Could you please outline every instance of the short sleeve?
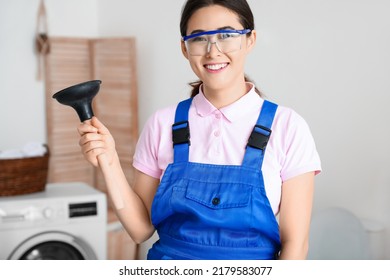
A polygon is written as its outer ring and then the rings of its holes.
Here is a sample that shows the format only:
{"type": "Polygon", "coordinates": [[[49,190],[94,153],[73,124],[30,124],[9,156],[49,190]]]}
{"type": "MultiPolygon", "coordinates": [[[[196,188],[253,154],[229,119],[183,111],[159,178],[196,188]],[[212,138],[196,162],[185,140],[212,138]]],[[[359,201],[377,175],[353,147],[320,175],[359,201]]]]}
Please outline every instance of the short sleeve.
{"type": "Polygon", "coordinates": [[[138,170],[152,177],[156,178],[160,178],[162,172],[158,165],[158,147],[157,141],[159,138],[159,130],[158,123],[156,120],[156,112],[148,119],[141,133],[136,146],[135,153],[133,159],[133,166],[138,170]]]}
{"type": "Polygon", "coordinates": [[[152,177],[160,179],[165,171],[167,165],[173,162],[172,130],[172,125],[174,120],[176,105],[174,105],[169,107],[158,110],[148,119],[142,131],[137,143],[133,160],[133,166],[138,170],[152,177]]]}
{"type": "Polygon", "coordinates": [[[309,172],[315,172],[315,174],[321,173],[321,164],[319,155],[317,151],[315,142],[307,122],[299,115],[295,112],[291,110],[290,115],[286,123],[283,150],[284,148],[284,159],[282,163],[281,175],[282,181],[285,181],[299,175],[309,172]]]}

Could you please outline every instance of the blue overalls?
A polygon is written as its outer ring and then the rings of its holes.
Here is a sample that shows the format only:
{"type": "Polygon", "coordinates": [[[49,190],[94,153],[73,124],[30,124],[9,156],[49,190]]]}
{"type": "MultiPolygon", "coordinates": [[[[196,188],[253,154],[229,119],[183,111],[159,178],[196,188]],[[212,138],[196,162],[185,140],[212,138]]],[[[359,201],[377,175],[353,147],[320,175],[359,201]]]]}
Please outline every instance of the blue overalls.
{"type": "Polygon", "coordinates": [[[264,101],[257,123],[248,142],[245,155],[241,166],[229,165],[218,165],[189,162],[189,134],[188,113],[192,99],[188,99],[179,103],[176,110],[175,123],[172,128],[174,147],[174,162],[168,166],[156,193],[152,206],[152,222],[156,229],[160,238],[149,251],[147,259],[275,259],[280,249],[279,227],[266,195],[261,167],[263,162],[265,148],[271,132],[271,126],[278,105],[264,101]]]}

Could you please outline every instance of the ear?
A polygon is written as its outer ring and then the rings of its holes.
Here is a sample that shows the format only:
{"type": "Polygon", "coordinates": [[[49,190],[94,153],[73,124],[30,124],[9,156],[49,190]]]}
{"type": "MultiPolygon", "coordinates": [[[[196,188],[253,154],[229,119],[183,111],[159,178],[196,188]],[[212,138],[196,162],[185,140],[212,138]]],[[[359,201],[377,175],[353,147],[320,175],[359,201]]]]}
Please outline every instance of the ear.
{"type": "Polygon", "coordinates": [[[187,60],[189,55],[187,49],[185,45],[185,43],[182,39],[181,42],[181,47],[182,53],[187,60]]]}
{"type": "Polygon", "coordinates": [[[257,35],[256,30],[253,30],[251,33],[251,35],[247,37],[247,41],[246,39],[247,45],[247,51],[250,52],[256,44],[257,35]]]}

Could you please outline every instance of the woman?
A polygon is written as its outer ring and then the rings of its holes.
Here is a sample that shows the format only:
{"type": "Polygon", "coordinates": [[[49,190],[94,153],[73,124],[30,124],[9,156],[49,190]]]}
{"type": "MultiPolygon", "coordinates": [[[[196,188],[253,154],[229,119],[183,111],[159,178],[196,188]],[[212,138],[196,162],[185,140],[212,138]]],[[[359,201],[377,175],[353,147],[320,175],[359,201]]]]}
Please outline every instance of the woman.
{"type": "Polygon", "coordinates": [[[182,102],[178,105],[157,111],[147,122],[138,142],[133,163],[136,170],[135,181],[131,188],[127,182],[121,168],[113,139],[106,127],[94,116],[91,124],[81,124],[78,129],[81,136],[80,145],[87,160],[97,166],[97,157],[103,154],[107,157],[112,176],[106,176],[107,185],[114,185],[122,200],[117,210],[117,215],[134,241],[139,243],[146,240],[157,230],[160,240],[154,244],[148,255],[148,259],[305,259],[308,249],[308,237],[315,175],[321,171],[320,162],[311,133],[305,121],[292,110],[263,100],[255,86],[246,79],[244,72],[245,58],[255,45],[256,39],[253,16],[249,6],[245,0],[188,0],[183,8],[180,26],[182,38],[181,46],[183,54],[200,81],[193,84],[192,98],[182,102]]]}

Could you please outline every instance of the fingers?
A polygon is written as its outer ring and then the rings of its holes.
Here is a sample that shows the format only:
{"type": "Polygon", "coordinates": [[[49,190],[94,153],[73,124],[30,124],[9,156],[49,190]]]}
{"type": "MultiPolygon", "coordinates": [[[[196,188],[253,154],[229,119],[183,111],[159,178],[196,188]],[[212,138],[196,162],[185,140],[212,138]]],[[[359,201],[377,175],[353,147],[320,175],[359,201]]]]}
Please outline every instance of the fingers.
{"type": "Polygon", "coordinates": [[[77,129],[80,136],[82,136],[88,133],[97,133],[98,131],[98,129],[96,127],[92,126],[91,122],[84,122],[80,124],[77,129]]]}
{"type": "Polygon", "coordinates": [[[110,133],[109,131],[103,124],[99,119],[94,116],[91,120],[84,121],[84,122],[79,125],[78,130],[78,131],[81,137],[82,136],[87,133],[97,133],[105,135],[109,135],[110,133]]]}
{"type": "Polygon", "coordinates": [[[80,134],[79,145],[85,158],[91,163],[95,166],[98,166],[97,158],[101,155],[109,152],[110,156],[109,158],[112,159],[115,147],[114,141],[108,129],[95,117],[82,123],[78,127],[78,133],[80,134]]]}
{"type": "Polygon", "coordinates": [[[95,166],[98,166],[98,160],[97,160],[99,155],[106,153],[107,149],[107,146],[105,141],[104,136],[97,133],[86,133],[80,138],[79,143],[82,153],[87,160],[95,166]]]}
{"type": "Polygon", "coordinates": [[[109,135],[110,133],[109,131],[98,118],[94,117],[91,120],[92,125],[96,128],[97,128],[99,133],[105,135],[109,135]]]}
{"type": "Polygon", "coordinates": [[[87,152],[92,149],[97,148],[102,148],[106,146],[108,140],[111,136],[109,131],[95,116],[91,119],[79,125],[78,130],[80,136],[79,145],[84,149],[82,150],[87,152]]]}
{"type": "Polygon", "coordinates": [[[79,140],[79,145],[82,146],[83,146],[89,143],[96,142],[101,142],[105,140],[104,136],[100,134],[90,132],[92,133],[86,133],[81,136],[79,140]]]}

